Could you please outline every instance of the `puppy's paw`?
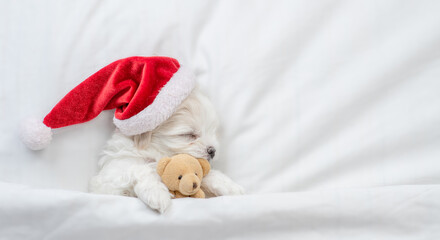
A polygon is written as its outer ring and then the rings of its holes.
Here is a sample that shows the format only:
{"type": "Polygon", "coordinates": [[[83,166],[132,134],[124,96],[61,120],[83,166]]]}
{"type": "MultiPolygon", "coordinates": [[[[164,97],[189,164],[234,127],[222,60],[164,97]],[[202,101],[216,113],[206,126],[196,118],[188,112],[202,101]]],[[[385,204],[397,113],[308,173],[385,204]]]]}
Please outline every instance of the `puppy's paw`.
{"type": "Polygon", "coordinates": [[[211,197],[211,194],[215,196],[232,195],[241,195],[245,192],[243,188],[221,172],[214,170],[213,170],[203,179],[202,183],[202,187],[207,190],[210,194],[209,194],[211,197]]]}
{"type": "Polygon", "coordinates": [[[217,196],[232,195],[243,195],[244,193],[245,192],[243,187],[231,181],[232,182],[225,182],[222,184],[215,184],[211,189],[213,193],[217,196]]]}
{"type": "Polygon", "coordinates": [[[143,202],[151,208],[158,211],[159,213],[163,213],[170,206],[172,194],[166,189],[166,190],[159,188],[155,188],[157,189],[151,189],[147,192],[141,196],[138,196],[143,202]]]}
{"type": "Polygon", "coordinates": [[[245,194],[245,190],[242,186],[235,183],[235,182],[231,182],[233,183],[229,186],[228,191],[228,195],[241,195],[245,194]]]}

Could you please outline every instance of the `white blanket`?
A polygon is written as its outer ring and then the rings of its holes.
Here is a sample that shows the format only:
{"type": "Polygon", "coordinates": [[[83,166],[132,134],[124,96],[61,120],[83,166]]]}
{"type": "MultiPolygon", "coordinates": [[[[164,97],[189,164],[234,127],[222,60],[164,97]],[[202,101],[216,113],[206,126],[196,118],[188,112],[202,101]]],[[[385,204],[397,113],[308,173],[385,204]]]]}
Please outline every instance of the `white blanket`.
{"type": "Polygon", "coordinates": [[[75,239],[96,236],[108,239],[155,239],[159,236],[187,238],[228,238],[344,239],[439,239],[440,232],[440,1],[430,1],[226,1],[46,1],[0,1],[0,10],[0,181],[4,182],[0,187],[0,239],[75,239]],[[112,112],[105,112],[89,123],[58,130],[50,147],[40,152],[29,151],[17,139],[19,120],[31,115],[43,116],[71,89],[100,68],[117,59],[134,55],[164,55],[174,57],[194,70],[200,84],[214,103],[222,121],[221,148],[213,167],[221,170],[247,189],[249,195],[201,200],[173,200],[171,209],[162,217],[134,199],[86,194],[87,182],[95,172],[100,150],[113,131],[112,112]]]}
{"type": "Polygon", "coordinates": [[[0,236],[5,239],[151,239],[341,239],[438,239],[439,235],[440,208],[438,202],[440,195],[440,186],[404,186],[307,192],[248,195],[241,197],[223,197],[207,199],[175,199],[170,209],[161,216],[145,207],[141,202],[134,198],[88,194],[70,191],[31,189],[15,185],[1,186],[4,190],[0,200],[7,202],[7,206],[1,205],[0,236]]]}

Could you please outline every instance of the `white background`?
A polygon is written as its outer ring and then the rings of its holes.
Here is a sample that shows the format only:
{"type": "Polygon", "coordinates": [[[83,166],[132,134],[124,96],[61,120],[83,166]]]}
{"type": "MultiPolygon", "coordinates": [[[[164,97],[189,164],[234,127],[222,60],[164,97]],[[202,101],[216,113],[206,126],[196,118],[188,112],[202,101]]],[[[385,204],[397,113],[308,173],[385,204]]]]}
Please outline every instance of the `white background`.
{"type": "MultiPolygon", "coordinates": [[[[359,214],[353,209],[341,207],[334,196],[345,196],[348,205],[366,209],[363,223],[359,227],[367,227],[379,209],[386,209],[395,202],[408,200],[410,204],[383,224],[400,230],[408,228],[407,224],[393,225],[400,216],[427,224],[412,226],[414,231],[404,236],[417,238],[422,231],[432,239],[434,233],[426,230],[434,223],[440,221],[440,34],[440,1],[159,1],[85,1],[0,1],[0,181],[22,184],[38,189],[45,188],[47,199],[72,194],[100,203],[100,196],[52,190],[57,189],[86,191],[89,178],[95,173],[99,152],[114,129],[111,111],[103,113],[91,122],[58,130],[51,145],[43,151],[35,152],[26,149],[19,141],[17,131],[20,120],[30,115],[43,116],[70,90],[90,75],[114,60],[135,55],[147,56],[160,55],[170,56],[193,68],[200,84],[214,103],[222,121],[221,148],[213,167],[221,170],[246,188],[249,194],[262,194],[238,199],[236,204],[245,206],[248,197],[256,202],[254,214],[263,212],[266,217],[281,209],[286,209],[286,217],[303,216],[300,205],[312,200],[306,194],[318,194],[322,199],[314,206],[316,218],[303,228],[320,232],[319,223],[327,200],[339,206],[332,216],[342,224],[326,230],[329,238],[342,229],[351,229],[359,214]],[[286,192],[289,196],[303,196],[303,200],[292,205],[287,201],[277,204],[272,202],[280,198],[279,192],[286,192]],[[381,196],[382,191],[388,192],[389,200],[368,201],[369,196],[381,196]],[[428,217],[412,205],[436,212],[428,217]],[[417,195],[421,203],[410,202],[417,195]],[[299,206],[300,211],[287,211],[299,206]],[[269,201],[263,207],[261,201],[269,201]]],[[[230,198],[201,202],[207,206],[206,219],[212,218],[210,206],[222,206],[231,210],[230,198]]],[[[32,207],[32,201],[8,186],[16,201],[32,207]]],[[[255,216],[246,212],[241,215],[244,224],[251,224],[255,216]]],[[[227,211],[221,222],[228,222],[235,213],[227,211]]],[[[375,227],[371,225],[374,238],[384,237],[375,227]]],[[[23,207],[20,222],[27,218],[29,212],[23,207]]],[[[272,234],[282,234],[277,229],[268,227],[272,234]]],[[[179,209],[186,200],[175,203],[175,209],[179,209]]]]}

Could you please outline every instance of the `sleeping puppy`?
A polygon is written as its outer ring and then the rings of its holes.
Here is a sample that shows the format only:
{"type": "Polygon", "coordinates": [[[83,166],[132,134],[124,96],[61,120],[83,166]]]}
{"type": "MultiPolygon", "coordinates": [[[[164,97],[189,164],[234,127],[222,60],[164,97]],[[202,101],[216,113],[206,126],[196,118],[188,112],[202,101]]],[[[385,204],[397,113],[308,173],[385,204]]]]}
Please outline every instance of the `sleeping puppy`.
{"type": "MultiPolygon", "coordinates": [[[[169,119],[152,131],[133,136],[126,136],[116,131],[108,143],[99,162],[99,174],[91,179],[89,188],[92,193],[110,194],[137,197],[150,207],[162,213],[171,204],[171,196],[167,188],[162,182],[156,171],[157,162],[162,158],[180,153],[187,153],[197,158],[203,158],[211,160],[215,157],[218,148],[217,131],[219,122],[211,102],[196,87],[192,92],[169,119]]],[[[209,174],[203,179],[202,188],[207,194],[216,196],[225,195],[234,195],[243,194],[243,188],[222,173],[216,170],[211,170],[209,174]]]]}

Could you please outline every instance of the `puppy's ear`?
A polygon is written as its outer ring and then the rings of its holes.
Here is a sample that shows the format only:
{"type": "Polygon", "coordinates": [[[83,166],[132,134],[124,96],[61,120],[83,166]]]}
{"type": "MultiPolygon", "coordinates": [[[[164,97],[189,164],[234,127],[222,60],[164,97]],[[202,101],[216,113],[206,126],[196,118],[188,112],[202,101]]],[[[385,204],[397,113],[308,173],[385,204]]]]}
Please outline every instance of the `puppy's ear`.
{"type": "Polygon", "coordinates": [[[206,176],[209,172],[211,168],[210,169],[210,164],[206,159],[202,159],[201,158],[197,159],[199,162],[203,170],[203,176],[206,176]]]}
{"type": "Polygon", "coordinates": [[[162,176],[163,172],[164,172],[165,168],[171,160],[172,159],[168,157],[164,157],[166,158],[163,158],[158,162],[157,167],[157,173],[160,175],[158,176],[162,176]]]}
{"type": "Polygon", "coordinates": [[[148,148],[149,145],[151,141],[152,133],[153,132],[147,132],[137,135],[134,136],[133,139],[135,147],[139,149],[144,149],[148,148]]]}

